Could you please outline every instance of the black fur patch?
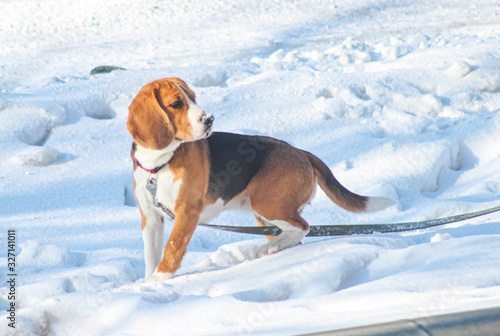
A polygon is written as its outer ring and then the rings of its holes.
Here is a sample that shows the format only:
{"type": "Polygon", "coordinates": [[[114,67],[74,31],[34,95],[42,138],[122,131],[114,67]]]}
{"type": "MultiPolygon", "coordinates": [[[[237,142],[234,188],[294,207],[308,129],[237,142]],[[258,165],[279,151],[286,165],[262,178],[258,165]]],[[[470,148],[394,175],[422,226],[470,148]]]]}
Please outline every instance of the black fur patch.
{"type": "Polygon", "coordinates": [[[261,167],[269,151],[274,145],[270,138],[259,136],[253,136],[219,132],[215,132],[207,139],[209,146],[210,168],[208,192],[207,194],[214,199],[222,198],[224,201],[228,201],[243,191],[261,167]]]}
{"type": "Polygon", "coordinates": [[[131,157],[134,158],[135,158],[136,144],[135,142],[132,142],[131,151],[131,157]]]}

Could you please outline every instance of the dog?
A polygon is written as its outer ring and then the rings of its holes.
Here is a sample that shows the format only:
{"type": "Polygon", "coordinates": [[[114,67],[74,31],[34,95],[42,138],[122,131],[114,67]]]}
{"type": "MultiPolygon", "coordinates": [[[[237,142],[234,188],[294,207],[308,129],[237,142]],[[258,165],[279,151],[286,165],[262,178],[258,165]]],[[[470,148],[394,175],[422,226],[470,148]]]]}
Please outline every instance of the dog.
{"type": "Polygon", "coordinates": [[[349,191],[337,181],[326,164],[313,154],[296,148],[283,141],[264,136],[254,136],[220,132],[212,132],[214,117],[196,105],[195,93],[180,78],[166,78],[156,80],[144,86],[130,104],[127,125],[127,129],[133,140],[131,155],[133,161],[134,193],[140,209],[142,236],[144,244],[145,276],[148,282],[161,281],[171,278],[180,266],[190,240],[198,223],[207,223],[222,211],[228,209],[241,209],[253,212],[259,225],[275,225],[281,229],[282,233],[262,246],[257,253],[257,258],[297,245],[309,233],[309,225],[301,216],[302,211],[312,198],[318,184],[334,203],[351,212],[364,212],[380,210],[394,204],[389,198],[361,196],[349,191]],[[163,250],[164,217],[175,219],[173,229],[163,250]]]}

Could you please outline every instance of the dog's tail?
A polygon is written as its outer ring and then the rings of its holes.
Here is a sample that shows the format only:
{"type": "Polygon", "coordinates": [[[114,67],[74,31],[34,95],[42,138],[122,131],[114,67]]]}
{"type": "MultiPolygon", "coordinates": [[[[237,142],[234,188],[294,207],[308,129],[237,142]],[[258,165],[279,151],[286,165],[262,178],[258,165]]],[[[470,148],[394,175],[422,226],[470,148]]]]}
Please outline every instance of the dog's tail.
{"type": "Polygon", "coordinates": [[[312,166],[319,185],[321,188],[332,201],[341,207],[352,212],[369,212],[381,210],[394,204],[393,199],[382,197],[369,197],[356,194],[348,190],[338,182],[326,164],[321,159],[310,153],[304,151],[308,158],[312,166]]]}

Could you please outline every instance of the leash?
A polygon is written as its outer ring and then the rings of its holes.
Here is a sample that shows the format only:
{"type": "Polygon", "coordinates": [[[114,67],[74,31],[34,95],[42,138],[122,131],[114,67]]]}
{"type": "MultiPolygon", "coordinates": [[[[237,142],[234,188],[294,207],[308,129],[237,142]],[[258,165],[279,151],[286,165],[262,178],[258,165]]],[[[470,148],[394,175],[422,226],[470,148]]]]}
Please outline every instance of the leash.
{"type": "MultiPolygon", "coordinates": [[[[410,231],[438,226],[467,220],[500,211],[500,206],[496,206],[485,210],[457,215],[436,219],[413,222],[408,222],[381,224],[347,224],[310,226],[310,230],[307,237],[333,236],[338,236],[360,234],[384,233],[410,231]]],[[[210,224],[201,223],[197,225],[219,230],[241,233],[260,235],[276,236],[280,234],[282,230],[275,226],[233,226],[210,224]]]]}

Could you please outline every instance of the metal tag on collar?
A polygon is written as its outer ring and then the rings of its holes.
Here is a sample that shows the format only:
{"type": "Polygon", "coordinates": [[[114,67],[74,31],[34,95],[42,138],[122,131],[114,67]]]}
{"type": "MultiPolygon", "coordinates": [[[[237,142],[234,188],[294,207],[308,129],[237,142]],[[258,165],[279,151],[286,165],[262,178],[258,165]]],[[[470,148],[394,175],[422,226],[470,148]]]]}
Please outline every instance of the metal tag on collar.
{"type": "Polygon", "coordinates": [[[146,189],[150,192],[154,199],[156,197],[157,191],[157,183],[156,179],[152,178],[151,175],[152,174],[149,174],[146,185],[146,189]]]}

